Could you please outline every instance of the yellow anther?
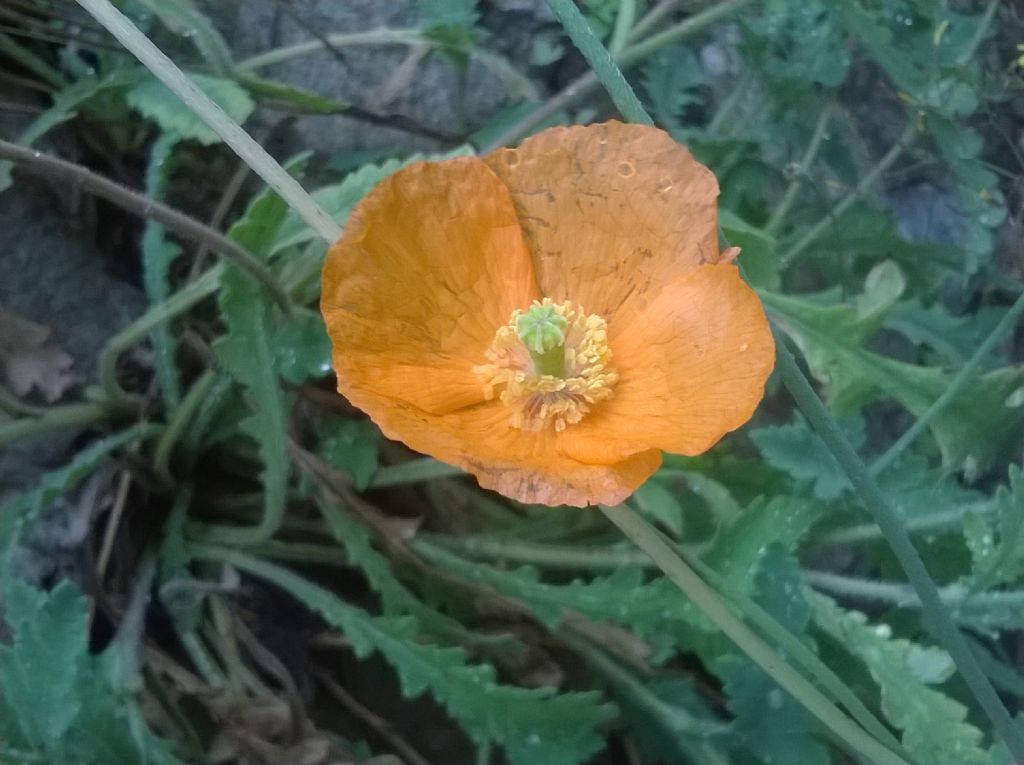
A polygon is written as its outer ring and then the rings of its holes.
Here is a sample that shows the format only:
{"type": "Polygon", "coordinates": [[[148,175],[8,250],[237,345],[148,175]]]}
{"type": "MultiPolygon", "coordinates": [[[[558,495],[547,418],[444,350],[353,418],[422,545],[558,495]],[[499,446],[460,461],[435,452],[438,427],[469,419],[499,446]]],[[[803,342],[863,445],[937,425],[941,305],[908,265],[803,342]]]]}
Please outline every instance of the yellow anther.
{"type": "Polygon", "coordinates": [[[482,382],[487,400],[498,396],[510,409],[510,425],[528,431],[539,431],[550,425],[558,432],[578,422],[588,413],[593,405],[611,397],[618,375],[608,367],[611,357],[607,336],[607,323],[599,316],[587,313],[570,302],[555,303],[546,298],[525,311],[514,311],[508,323],[499,328],[486,355],[490,363],[475,367],[474,371],[482,382]],[[538,368],[537,357],[526,345],[521,335],[520,319],[528,312],[535,316],[545,315],[564,322],[564,363],[559,374],[550,374],[551,369],[538,368]]]}

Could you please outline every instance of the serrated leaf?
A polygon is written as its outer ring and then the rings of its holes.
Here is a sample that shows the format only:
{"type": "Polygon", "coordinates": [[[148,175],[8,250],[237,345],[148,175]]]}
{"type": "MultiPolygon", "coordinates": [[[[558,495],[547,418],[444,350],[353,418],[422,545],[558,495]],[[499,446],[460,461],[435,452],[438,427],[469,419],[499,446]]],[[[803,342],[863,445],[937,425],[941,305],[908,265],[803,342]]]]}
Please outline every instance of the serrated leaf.
{"type": "Polygon", "coordinates": [[[684,132],[681,118],[687,106],[700,100],[693,90],[705,82],[705,75],[690,47],[680,44],[667,47],[647,60],[642,69],[642,82],[652,116],[658,124],[678,137],[684,132]]]}
{"type": "MultiPolygon", "coordinates": [[[[17,138],[16,143],[23,146],[29,146],[52,129],[75,117],[75,110],[104,93],[126,87],[136,82],[143,76],[144,70],[140,69],[119,70],[106,77],[82,79],[54,94],[52,105],[33,119],[17,138]]],[[[0,193],[11,186],[12,162],[4,160],[0,162],[0,193]]]]}
{"type": "Polygon", "coordinates": [[[773,289],[778,288],[780,280],[779,264],[776,252],[776,242],[773,236],[763,230],[748,223],[729,210],[721,209],[719,215],[719,224],[729,244],[742,248],[737,263],[742,268],[745,279],[754,287],[773,289]]]}
{"type": "Polygon", "coordinates": [[[168,30],[180,36],[191,40],[204,58],[218,73],[226,73],[232,69],[232,55],[230,47],[207,16],[200,11],[190,0],[136,0],[152,12],[168,30]]]}
{"type": "Polygon", "coordinates": [[[635,504],[642,515],[655,522],[660,524],[677,538],[682,538],[684,527],[684,520],[683,509],[674,493],[657,480],[651,480],[640,486],[634,493],[630,501],[635,504]]]}
{"type": "Polygon", "coordinates": [[[350,475],[355,489],[361,491],[368,487],[372,478],[378,467],[378,456],[380,437],[380,431],[368,420],[345,420],[334,418],[324,421],[320,429],[320,454],[332,466],[350,475]]]}
{"type": "MultiPolygon", "coordinates": [[[[141,242],[142,256],[142,279],[147,299],[151,305],[161,302],[170,295],[170,287],[168,278],[172,261],[181,254],[181,247],[167,239],[164,227],[152,219],[147,219],[141,242]]],[[[167,323],[162,323],[151,331],[154,356],[154,368],[166,406],[171,410],[181,401],[180,383],[175,362],[175,345],[173,336],[167,323]]],[[[173,133],[164,133],[156,140],[151,148],[146,174],[145,193],[148,198],[158,200],[164,198],[173,166],[173,151],[179,138],[173,133]]]]}
{"type": "Polygon", "coordinates": [[[882,710],[891,723],[902,732],[902,744],[918,761],[935,765],[982,765],[988,761],[986,753],[980,748],[981,732],[967,721],[967,708],[929,685],[944,680],[952,672],[952,662],[942,650],[919,646],[906,640],[893,638],[887,625],[872,626],[861,613],[841,610],[830,598],[809,592],[815,622],[821,629],[841,643],[845,648],[864,662],[882,692],[882,710]]]}
{"type": "Polygon", "coordinates": [[[1024,576],[1024,472],[1016,464],[1009,467],[1008,484],[999,487],[993,499],[994,511],[983,516],[972,512],[966,515],[964,529],[965,537],[973,558],[972,589],[979,591],[1001,584],[1016,582],[1024,576]]]}
{"type": "Polygon", "coordinates": [[[468,664],[463,650],[417,642],[412,620],[373,616],[338,599],[331,593],[279,567],[250,558],[230,560],[239,567],[282,588],[344,633],[361,659],[377,651],[396,669],[404,695],[411,697],[429,691],[462,726],[468,735],[478,743],[489,741],[503,746],[512,765],[576,765],[605,746],[595,728],[613,715],[611,707],[601,703],[598,694],[589,692],[557,693],[553,688],[527,689],[498,684],[495,671],[489,665],[468,664]]]}
{"type": "MultiPolygon", "coordinates": [[[[784,296],[763,292],[762,297],[769,311],[775,315],[781,329],[798,344],[815,377],[826,385],[826,398],[839,415],[852,411],[881,394],[889,395],[918,417],[948,388],[952,375],[941,369],[914,365],[888,358],[864,349],[863,343],[885,317],[875,308],[870,316],[859,315],[848,305],[831,303],[832,293],[806,296],[784,296]]],[[[930,427],[947,466],[974,475],[983,471],[1004,454],[1009,444],[1018,443],[1024,428],[1024,408],[1008,406],[1008,400],[1024,383],[1024,368],[1007,367],[981,374],[930,422],[930,427]]]]}
{"type": "Polygon", "coordinates": [[[276,352],[277,367],[280,374],[285,380],[295,385],[301,385],[311,380],[323,378],[331,372],[331,346],[321,314],[301,307],[295,307],[291,316],[286,317],[279,325],[276,331],[273,344],[276,352]]]}
{"type": "Polygon", "coordinates": [[[696,608],[667,579],[660,577],[646,582],[643,572],[635,568],[618,569],[609,575],[575,580],[566,584],[553,584],[541,581],[536,569],[526,567],[510,570],[500,570],[481,563],[467,561],[436,547],[419,546],[416,551],[422,556],[468,579],[485,583],[527,605],[537,618],[551,628],[557,627],[568,612],[576,612],[596,621],[624,625],[653,644],[661,651],[666,651],[685,639],[694,629],[707,630],[711,627],[696,608]]]}
{"type": "MultiPolygon", "coordinates": [[[[108,457],[110,453],[137,439],[153,426],[143,423],[97,441],[80,450],[68,464],[47,473],[37,481],[33,488],[10,498],[0,507],[0,561],[8,553],[17,540],[20,533],[27,523],[35,518],[51,502],[63,493],[71,491],[86,477],[95,471],[108,457]]],[[[0,568],[0,577],[4,572],[0,568]]]]}
{"type": "Polygon", "coordinates": [[[767,501],[755,501],[728,525],[722,527],[704,557],[705,562],[717,571],[726,586],[738,592],[750,593],[761,560],[773,542],[781,543],[789,550],[794,550],[802,538],[824,513],[825,508],[817,502],[791,497],[777,497],[767,501]]]}
{"type": "Polygon", "coordinates": [[[988,307],[964,316],[954,316],[938,303],[926,307],[918,299],[896,303],[888,313],[885,320],[885,327],[898,332],[915,344],[928,347],[940,355],[945,363],[951,366],[962,365],[996,326],[1003,312],[999,309],[988,307]]]}
{"type": "MultiPolygon", "coordinates": [[[[803,765],[829,765],[829,753],[818,737],[819,725],[806,709],[777,685],[771,677],[745,657],[731,654],[719,658],[714,664],[716,672],[722,677],[730,708],[735,716],[735,735],[746,742],[746,747],[765,763],[799,763],[803,765]]],[[[795,636],[807,642],[806,631],[810,618],[810,607],[800,593],[802,578],[795,558],[782,544],[773,543],[758,561],[754,583],[754,599],[772,616],[795,636]]]]}
{"type": "MultiPolygon", "coordinates": [[[[219,136],[193,113],[188,107],[161,82],[153,77],[137,84],[125,94],[125,99],[130,106],[147,118],[155,122],[161,130],[176,136],[181,140],[194,140],[203,145],[213,145],[220,142],[219,136]]],[[[248,93],[234,81],[190,72],[189,78],[236,122],[241,124],[251,115],[255,105],[248,93]]]]}
{"type": "Polygon", "coordinates": [[[60,583],[50,594],[16,581],[10,581],[6,587],[6,618],[14,636],[10,646],[0,646],[0,691],[17,716],[17,727],[24,745],[40,751],[48,751],[56,747],[75,719],[85,700],[74,691],[88,651],[86,602],[75,587],[67,582],[60,583]]]}
{"type": "Polygon", "coordinates": [[[834,499],[850,488],[849,480],[821,439],[812,431],[802,417],[795,415],[795,422],[789,425],[764,427],[750,431],[750,436],[765,460],[773,466],[787,473],[796,481],[806,481],[812,485],[813,494],[820,499],[834,499]]]}

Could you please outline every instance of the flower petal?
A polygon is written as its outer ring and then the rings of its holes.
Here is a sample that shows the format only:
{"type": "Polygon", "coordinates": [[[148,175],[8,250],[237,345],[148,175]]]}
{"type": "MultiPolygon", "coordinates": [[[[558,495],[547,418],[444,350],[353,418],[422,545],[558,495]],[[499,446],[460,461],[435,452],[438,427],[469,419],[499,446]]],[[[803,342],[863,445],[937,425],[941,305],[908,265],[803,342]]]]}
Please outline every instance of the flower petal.
{"type": "Polygon", "coordinates": [[[538,294],[531,260],[507,188],[479,158],[465,157],[442,162],[413,164],[384,180],[356,207],[341,238],[332,246],[325,261],[321,307],[333,347],[333,360],[341,392],[353,400],[352,391],[364,391],[362,408],[374,416],[374,397],[400,399],[430,412],[443,413],[483,401],[483,389],[472,373],[472,366],[482,363],[497,328],[506,322],[513,309],[526,307],[538,294]]]}
{"type": "Polygon", "coordinates": [[[629,324],[609,327],[609,342],[620,378],[611,400],[599,404],[584,420],[560,433],[559,448],[566,455],[585,462],[613,464],[634,453],[653,448],[692,456],[707,450],[725,434],[745,424],[764,395],[764,384],[774,365],[774,342],[757,294],[742,280],[736,267],[729,265],[704,265],[670,282],[629,324]]]}
{"type": "MultiPolygon", "coordinates": [[[[495,401],[437,416],[395,401],[385,406],[374,400],[371,416],[387,437],[403,441],[411,448],[474,474],[481,485],[518,501],[531,504],[585,506],[589,504],[617,504],[623,501],[661,466],[661,453],[656,450],[648,450],[605,465],[586,464],[560,453],[554,431],[529,433],[510,427],[507,407],[495,401]]],[[[363,392],[357,392],[351,399],[356,406],[366,409],[363,392]]]]}
{"type": "Polygon", "coordinates": [[[598,125],[550,128],[528,139],[517,149],[499,149],[483,158],[510,189],[533,258],[542,294],[556,301],[571,300],[589,312],[603,316],[610,325],[631,318],[644,296],[702,263],[719,262],[716,200],[719,188],[713,174],[664,131],[646,126],[611,122],[598,125]]]}

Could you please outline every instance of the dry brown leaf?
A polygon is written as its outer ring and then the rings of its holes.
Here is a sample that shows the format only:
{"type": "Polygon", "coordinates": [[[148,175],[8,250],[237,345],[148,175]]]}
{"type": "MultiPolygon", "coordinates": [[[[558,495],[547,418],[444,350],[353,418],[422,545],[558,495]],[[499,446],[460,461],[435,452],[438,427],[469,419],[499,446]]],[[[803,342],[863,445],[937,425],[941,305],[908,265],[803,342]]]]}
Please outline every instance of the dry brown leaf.
{"type": "Polygon", "coordinates": [[[22,397],[36,389],[49,404],[55,402],[72,386],[77,382],[77,377],[71,370],[73,358],[52,342],[47,342],[50,335],[50,329],[24,319],[0,307],[0,372],[15,395],[22,397]]]}

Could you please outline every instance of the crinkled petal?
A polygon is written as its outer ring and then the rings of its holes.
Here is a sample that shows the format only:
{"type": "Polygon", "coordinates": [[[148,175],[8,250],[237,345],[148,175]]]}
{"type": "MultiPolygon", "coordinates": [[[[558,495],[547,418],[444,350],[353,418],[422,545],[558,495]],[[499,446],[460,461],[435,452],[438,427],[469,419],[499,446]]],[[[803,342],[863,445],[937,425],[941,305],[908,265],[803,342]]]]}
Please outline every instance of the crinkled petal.
{"type": "Polygon", "coordinates": [[[763,396],[765,383],[774,365],[774,342],[759,299],[732,265],[704,265],[689,272],[669,284],[628,324],[609,327],[609,341],[620,378],[611,400],[599,404],[584,420],[560,433],[559,448],[566,455],[584,462],[615,464],[630,455],[654,448],[690,456],[706,451],[725,434],[743,425],[750,417],[763,396]]]}
{"type": "Polygon", "coordinates": [[[377,186],[354,211],[341,238],[330,249],[324,267],[321,306],[333,347],[333,359],[340,391],[354,401],[359,390],[359,405],[375,418],[375,399],[399,399],[438,415],[483,401],[483,390],[471,369],[482,362],[496,331],[516,308],[527,306],[538,294],[530,256],[507,188],[480,159],[467,157],[436,163],[417,163],[394,174],[377,186]]]}
{"type": "MultiPolygon", "coordinates": [[[[594,504],[616,504],[623,501],[661,465],[661,453],[656,450],[647,450],[608,464],[593,465],[568,457],[558,449],[557,438],[553,432],[527,433],[508,426],[508,408],[496,401],[438,416],[396,401],[387,406],[377,406],[373,418],[386,436],[403,441],[411,448],[463,469],[475,476],[482,487],[494,490],[517,501],[533,504],[583,506],[594,504]]],[[[351,400],[357,407],[366,408],[357,393],[351,400]]]]}
{"type": "Polygon", "coordinates": [[[557,301],[570,300],[614,324],[630,320],[661,287],[701,264],[719,262],[716,200],[719,189],[714,175],[665,132],[657,128],[611,122],[598,125],[551,128],[528,139],[518,148],[497,150],[483,158],[509,188],[534,259],[538,282],[543,295],[557,301]]]}

